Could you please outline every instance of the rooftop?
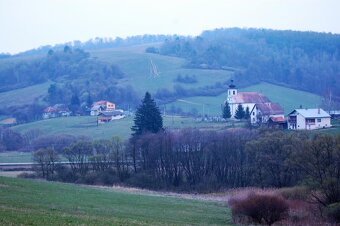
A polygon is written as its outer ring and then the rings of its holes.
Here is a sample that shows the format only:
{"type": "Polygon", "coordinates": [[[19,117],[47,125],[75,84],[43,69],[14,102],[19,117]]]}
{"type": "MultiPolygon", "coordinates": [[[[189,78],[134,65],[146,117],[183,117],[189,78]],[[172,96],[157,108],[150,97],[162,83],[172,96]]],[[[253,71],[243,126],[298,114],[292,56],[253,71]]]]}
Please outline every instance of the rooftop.
{"type": "Polygon", "coordinates": [[[269,102],[270,103],[262,103],[256,104],[256,107],[260,110],[262,114],[267,115],[283,115],[284,113],[284,111],[282,107],[277,103],[273,103],[269,102]]]}
{"type": "Polygon", "coordinates": [[[265,96],[259,93],[255,92],[241,92],[234,96],[232,96],[232,99],[235,104],[236,103],[267,103],[271,101],[265,96]]]}
{"type": "Polygon", "coordinates": [[[332,117],[329,114],[322,109],[320,108],[317,108],[313,109],[296,109],[288,115],[295,115],[297,113],[301,115],[306,118],[323,118],[332,117]]]}

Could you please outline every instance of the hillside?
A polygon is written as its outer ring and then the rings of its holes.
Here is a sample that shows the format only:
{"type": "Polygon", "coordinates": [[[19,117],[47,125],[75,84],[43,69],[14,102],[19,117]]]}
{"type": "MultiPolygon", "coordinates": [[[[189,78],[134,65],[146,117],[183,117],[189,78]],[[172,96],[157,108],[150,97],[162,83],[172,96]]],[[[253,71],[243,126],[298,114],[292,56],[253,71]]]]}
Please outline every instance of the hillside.
{"type": "MultiPolygon", "coordinates": [[[[240,89],[241,93],[243,91],[259,92],[265,95],[273,102],[279,103],[283,107],[286,114],[290,113],[293,109],[297,108],[301,105],[306,108],[314,108],[320,106],[321,102],[321,97],[317,95],[310,93],[268,83],[259,83],[259,84],[250,86],[240,89]]],[[[172,103],[166,105],[167,109],[175,108],[180,108],[184,112],[195,112],[202,115],[203,109],[205,114],[215,116],[221,116],[221,104],[223,104],[226,99],[226,92],[222,94],[217,96],[200,96],[185,98],[183,98],[172,103]]]]}
{"type": "Polygon", "coordinates": [[[170,197],[156,196],[115,191],[110,189],[91,188],[83,186],[50,182],[0,177],[0,216],[0,225],[92,225],[231,225],[231,218],[230,213],[225,204],[192,200],[170,197]]]}
{"type": "Polygon", "coordinates": [[[286,30],[225,28],[203,31],[199,36],[175,38],[166,41],[157,51],[163,55],[182,57],[188,60],[185,67],[194,68],[226,69],[231,67],[238,69],[234,79],[244,86],[263,81],[278,84],[283,84],[287,86],[315,93],[319,95],[326,95],[332,92],[333,97],[340,103],[340,82],[339,78],[340,62],[340,35],[338,34],[311,32],[305,32],[286,30]]]}

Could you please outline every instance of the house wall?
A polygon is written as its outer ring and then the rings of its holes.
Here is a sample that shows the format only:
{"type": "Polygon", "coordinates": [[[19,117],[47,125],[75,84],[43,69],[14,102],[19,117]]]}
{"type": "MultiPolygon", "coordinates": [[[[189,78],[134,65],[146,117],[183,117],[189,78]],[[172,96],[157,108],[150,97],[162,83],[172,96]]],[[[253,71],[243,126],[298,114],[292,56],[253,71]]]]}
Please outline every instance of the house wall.
{"type": "MultiPolygon", "coordinates": [[[[231,114],[232,119],[234,116],[235,118],[235,114],[238,107],[239,103],[229,103],[231,114]]],[[[251,112],[255,105],[255,103],[243,103],[241,104],[244,110],[245,111],[248,106],[249,108],[249,112],[251,112]]]]}
{"type": "Polygon", "coordinates": [[[107,102],[106,105],[106,109],[107,111],[114,110],[115,110],[115,104],[110,102],[107,102]]]}
{"type": "Polygon", "coordinates": [[[298,114],[297,113],[296,120],[296,130],[305,130],[306,128],[306,123],[305,119],[302,115],[298,114]]]}
{"type": "MultiPolygon", "coordinates": [[[[330,117],[326,118],[314,118],[312,119],[315,119],[315,123],[313,124],[307,123],[306,118],[305,119],[302,115],[298,114],[297,117],[297,125],[296,129],[299,130],[311,130],[325,128],[331,127],[331,119],[330,117]],[[319,122],[318,123],[318,119],[321,121],[319,122]]],[[[289,124],[289,129],[292,129],[291,124],[289,124]]]]}
{"type": "Polygon", "coordinates": [[[327,128],[331,126],[331,119],[329,118],[320,118],[315,118],[315,124],[307,125],[306,123],[306,129],[309,130],[324,128],[327,128]],[[319,122],[318,123],[318,119],[321,121],[319,122]]]}

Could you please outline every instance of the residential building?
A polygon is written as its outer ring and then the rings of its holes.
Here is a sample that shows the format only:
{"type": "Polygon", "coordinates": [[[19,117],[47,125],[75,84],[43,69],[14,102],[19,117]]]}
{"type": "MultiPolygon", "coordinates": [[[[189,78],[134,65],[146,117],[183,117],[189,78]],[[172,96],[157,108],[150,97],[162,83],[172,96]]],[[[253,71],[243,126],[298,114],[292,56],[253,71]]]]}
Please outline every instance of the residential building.
{"type": "Polygon", "coordinates": [[[284,118],[284,111],[282,107],[277,103],[274,103],[268,102],[266,103],[259,103],[255,104],[253,108],[250,113],[250,117],[252,125],[253,124],[258,124],[267,123],[268,121],[271,117],[275,117],[276,119],[281,118],[285,119],[284,118]]]}
{"type": "Polygon", "coordinates": [[[116,109],[116,105],[113,103],[108,101],[102,100],[101,101],[95,102],[92,107],[91,110],[90,115],[92,116],[96,116],[100,113],[104,111],[114,111],[116,109]]]}
{"type": "Polygon", "coordinates": [[[331,126],[331,116],[321,108],[318,108],[314,109],[296,109],[289,114],[288,115],[288,129],[299,130],[309,130],[332,127],[331,126]]]}

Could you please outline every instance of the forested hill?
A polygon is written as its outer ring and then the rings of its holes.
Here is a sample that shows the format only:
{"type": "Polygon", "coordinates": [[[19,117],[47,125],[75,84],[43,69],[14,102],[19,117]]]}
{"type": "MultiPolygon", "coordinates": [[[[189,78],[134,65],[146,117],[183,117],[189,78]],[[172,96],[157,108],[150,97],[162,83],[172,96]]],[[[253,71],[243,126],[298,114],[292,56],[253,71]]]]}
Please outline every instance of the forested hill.
{"type": "Polygon", "coordinates": [[[245,29],[234,28],[230,29],[219,29],[203,32],[200,36],[194,37],[178,37],[166,40],[162,46],[156,51],[164,55],[183,57],[188,60],[186,67],[193,68],[222,69],[232,69],[236,70],[235,79],[240,83],[245,85],[258,82],[263,81],[284,85],[313,92],[321,95],[325,95],[331,93],[340,102],[340,35],[325,33],[269,30],[265,29],[245,29]]]}

